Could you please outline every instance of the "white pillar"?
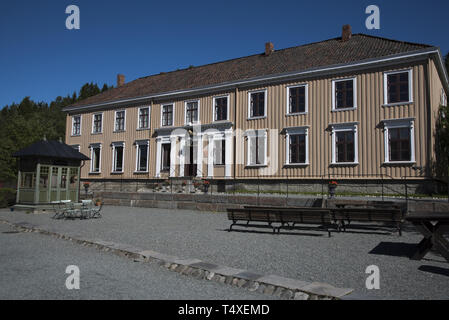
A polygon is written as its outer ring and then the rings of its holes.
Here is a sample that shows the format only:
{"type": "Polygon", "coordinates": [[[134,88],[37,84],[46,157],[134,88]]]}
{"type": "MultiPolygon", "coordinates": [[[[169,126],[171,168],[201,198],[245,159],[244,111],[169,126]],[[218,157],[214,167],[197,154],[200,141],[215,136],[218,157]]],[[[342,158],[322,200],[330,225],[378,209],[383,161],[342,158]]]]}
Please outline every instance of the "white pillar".
{"type": "Polygon", "coordinates": [[[185,173],[184,172],[185,162],[186,150],[185,146],[186,142],[186,138],[185,137],[181,137],[180,144],[180,161],[179,166],[180,164],[179,175],[181,177],[183,177],[185,173]]]}
{"type": "Polygon", "coordinates": [[[161,163],[161,139],[159,138],[156,139],[157,145],[156,162],[156,172],[155,176],[158,177],[160,177],[161,163]]]}
{"type": "Polygon", "coordinates": [[[226,131],[225,134],[225,177],[230,179],[231,175],[232,157],[233,157],[232,150],[232,131],[226,131]]]}
{"type": "Polygon", "coordinates": [[[169,176],[171,177],[175,177],[177,160],[176,153],[176,143],[177,137],[170,137],[171,144],[170,155],[170,171],[169,176]]]}
{"type": "Polygon", "coordinates": [[[213,167],[214,169],[213,162],[213,135],[209,135],[208,138],[208,173],[208,177],[212,178],[213,176],[213,167]]]}
{"type": "Polygon", "coordinates": [[[201,135],[197,135],[197,175],[198,177],[202,177],[203,175],[203,136],[201,135]]]}

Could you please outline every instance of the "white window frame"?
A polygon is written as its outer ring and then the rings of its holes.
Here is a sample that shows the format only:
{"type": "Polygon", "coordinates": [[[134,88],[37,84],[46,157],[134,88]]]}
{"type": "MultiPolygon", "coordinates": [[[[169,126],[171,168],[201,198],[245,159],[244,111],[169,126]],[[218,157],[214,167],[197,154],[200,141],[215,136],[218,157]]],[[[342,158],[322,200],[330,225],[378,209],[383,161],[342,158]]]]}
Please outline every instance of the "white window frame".
{"type": "Polygon", "coordinates": [[[230,107],[230,96],[228,93],[227,95],[215,96],[213,98],[212,111],[213,117],[213,121],[229,121],[230,113],[229,115],[230,107]],[[216,99],[220,99],[221,98],[226,98],[227,100],[227,118],[223,120],[217,120],[216,118],[215,107],[215,103],[216,99]]]}
{"type": "Polygon", "coordinates": [[[349,77],[351,78],[336,79],[332,80],[332,111],[335,112],[352,110],[356,110],[357,108],[357,77],[349,77]],[[353,83],[353,107],[345,108],[336,108],[336,83],[341,82],[347,81],[351,81],[352,79],[353,83]]]}
{"type": "Polygon", "coordinates": [[[384,87],[384,102],[383,106],[392,106],[409,104],[413,103],[413,71],[410,67],[409,69],[405,69],[386,72],[384,72],[384,79],[383,83],[384,87]],[[406,73],[404,72],[408,72],[409,92],[409,101],[394,103],[390,103],[388,100],[388,75],[396,74],[401,73],[406,73]]]}
{"type": "Polygon", "coordinates": [[[174,103],[169,103],[161,104],[160,122],[162,128],[163,127],[170,127],[174,126],[175,118],[175,103],[173,102],[174,103]],[[172,123],[169,125],[163,125],[163,110],[165,106],[169,106],[171,105],[172,107],[172,123]]]}
{"type": "Polygon", "coordinates": [[[307,126],[302,126],[300,127],[293,127],[287,128],[285,129],[286,133],[286,139],[285,137],[286,145],[286,158],[285,165],[292,166],[305,166],[309,165],[309,127],[307,126]],[[306,137],[305,138],[305,143],[306,153],[305,162],[303,163],[291,163],[290,160],[290,136],[295,135],[302,135],[303,133],[306,137]]]}
{"type": "Polygon", "coordinates": [[[91,157],[90,163],[91,161],[90,168],[90,172],[88,173],[95,174],[101,174],[101,169],[102,151],[102,144],[100,143],[94,143],[89,146],[91,155],[90,159],[91,157]],[[93,154],[95,148],[99,148],[100,149],[99,156],[99,166],[98,171],[93,171],[94,161],[94,152],[93,154]]]}
{"type": "Polygon", "coordinates": [[[255,168],[260,167],[266,167],[267,165],[268,151],[267,149],[268,145],[268,134],[267,129],[255,129],[257,130],[251,129],[253,130],[248,130],[244,133],[247,138],[247,160],[246,167],[251,167],[255,168]],[[265,139],[264,138],[265,150],[264,159],[264,163],[260,164],[252,164],[251,161],[251,140],[250,138],[258,136],[258,133],[262,133],[265,139]]]}
{"type": "Polygon", "coordinates": [[[126,109],[119,109],[121,110],[116,110],[114,113],[114,132],[122,132],[126,131],[126,109]],[[124,121],[123,130],[116,130],[117,118],[117,113],[119,113],[120,112],[124,112],[124,121]]]}
{"type": "Polygon", "coordinates": [[[286,115],[300,115],[307,114],[308,112],[308,87],[309,87],[308,84],[300,84],[296,85],[286,86],[286,95],[287,99],[286,104],[286,115]],[[294,112],[290,113],[290,89],[297,88],[299,87],[304,87],[305,89],[305,111],[303,112],[294,112]]]}
{"type": "Polygon", "coordinates": [[[81,136],[82,130],[82,115],[73,115],[72,118],[72,125],[71,136],[81,136]],[[75,134],[74,129],[76,128],[74,127],[75,121],[74,121],[76,117],[79,117],[80,119],[80,127],[79,134],[75,134]]]}
{"type": "Polygon", "coordinates": [[[92,129],[91,133],[94,134],[99,134],[103,133],[103,130],[104,116],[103,112],[97,112],[99,113],[94,113],[92,116],[92,129]],[[100,130],[102,131],[96,132],[94,130],[94,124],[95,116],[97,115],[101,115],[101,128],[100,130]]]}
{"type": "Polygon", "coordinates": [[[447,106],[447,96],[443,87],[441,90],[441,105],[443,106],[447,106]]]}
{"type": "Polygon", "coordinates": [[[226,138],[225,133],[219,133],[221,134],[217,134],[213,135],[213,139],[211,140],[213,144],[213,152],[212,157],[213,165],[216,166],[225,166],[226,164],[226,159],[224,163],[220,164],[215,163],[216,157],[216,141],[221,141],[221,143],[225,142],[225,147],[223,151],[226,157],[226,138]]]}
{"type": "Polygon", "coordinates": [[[184,102],[184,121],[185,125],[190,125],[199,124],[200,122],[200,100],[198,99],[192,99],[194,100],[189,100],[184,102]],[[187,122],[187,103],[197,102],[197,120],[193,122],[187,122]]]}
{"type": "Polygon", "coordinates": [[[248,92],[248,107],[247,112],[248,110],[248,115],[247,120],[251,120],[260,119],[266,118],[267,114],[267,90],[266,88],[264,89],[249,91],[248,92]],[[256,117],[251,116],[251,95],[257,93],[262,93],[260,92],[264,92],[264,115],[262,116],[254,116],[256,117]]]}
{"type": "Polygon", "coordinates": [[[139,140],[135,142],[136,148],[136,161],[135,172],[138,173],[148,173],[149,165],[149,149],[150,145],[149,144],[149,140],[139,140]],[[147,145],[147,157],[146,170],[144,171],[139,170],[140,159],[139,158],[140,153],[139,152],[139,146],[141,146],[142,145],[147,145]]]}
{"type": "Polygon", "coordinates": [[[355,165],[359,164],[358,153],[358,123],[341,123],[337,124],[331,124],[332,131],[331,135],[332,137],[332,152],[331,165],[355,165]],[[337,153],[336,142],[336,133],[344,131],[354,131],[354,162],[337,162],[337,156],[336,151],[337,153]]]}
{"type": "Polygon", "coordinates": [[[125,142],[113,142],[111,143],[112,151],[112,165],[111,172],[114,173],[122,173],[124,172],[125,162],[125,142]],[[116,165],[116,161],[115,156],[116,147],[123,147],[122,158],[122,170],[120,171],[115,170],[116,165]]]}
{"type": "Polygon", "coordinates": [[[76,145],[70,145],[71,147],[79,152],[80,152],[80,145],[78,144],[74,144],[76,145]]]}
{"type": "Polygon", "coordinates": [[[145,130],[150,129],[151,125],[150,123],[151,119],[151,106],[143,106],[145,107],[140,107],[138,108],[137,117],[137,130],[145,130]],[[148,109],[148,127],[140,127],[140,110],[142,110],[143,109],[148,109]]]}
{"type": "Polygon", "coordinates": [[[416,162],[415,157],[415,141],[414,124],[415,118],[401,118],[399,119],[393,119],[383,120],[384,130],[384,164],[410,164],[416,162]],[[411,159],[407,161],[389,161],[389,129],[393,128],[410,128],[410,155],[411,159]]]}

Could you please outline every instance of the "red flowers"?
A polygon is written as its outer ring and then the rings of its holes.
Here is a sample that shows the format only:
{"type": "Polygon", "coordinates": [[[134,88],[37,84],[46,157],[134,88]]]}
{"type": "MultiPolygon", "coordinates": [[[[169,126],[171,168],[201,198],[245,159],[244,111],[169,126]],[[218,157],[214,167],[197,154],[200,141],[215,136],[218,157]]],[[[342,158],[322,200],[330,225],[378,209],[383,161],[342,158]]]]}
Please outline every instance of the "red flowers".
{"type": "Polygon", "coordinates": [[[338,182],[336,181],[329,181],[329,185],[333,186],[337,186],[338,184],[338,182]]]}

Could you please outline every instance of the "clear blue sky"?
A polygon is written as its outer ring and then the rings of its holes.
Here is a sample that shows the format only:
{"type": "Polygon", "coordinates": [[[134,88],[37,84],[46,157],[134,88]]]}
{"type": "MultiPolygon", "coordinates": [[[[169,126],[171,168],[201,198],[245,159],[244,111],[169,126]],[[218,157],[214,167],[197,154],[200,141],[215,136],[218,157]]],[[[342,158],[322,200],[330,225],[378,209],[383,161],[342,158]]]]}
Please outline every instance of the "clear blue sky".
{"type": "Polygon", "coordinates": [[[86,82],[106,83],[115,85],[117,72],[125,74],[127,82],[142,76],[244,56],[263,52],[265,42],[270,41],[279,49],[323,40],[340,36],[342,24],[351,24],[353,33],[364,33],[407,41],[439,46],[445,55],[449,50],[449,0],[407,1],[334,1],[283,1],[211,0],[155,1],[43,0],[37,1],[9,0],[0,2],[0,108],[29,96],[36,101],[50,101],[59,95],[64,96],[78,90],[86,82]],[[379,5],[381,13],[381,30],[366,30],[365,25],[365,8],[371,4],[379,5]],[[66,30],[65,25],[66,16],[65,9],[70,3],[80,7],[80,30],[66,30]]]}

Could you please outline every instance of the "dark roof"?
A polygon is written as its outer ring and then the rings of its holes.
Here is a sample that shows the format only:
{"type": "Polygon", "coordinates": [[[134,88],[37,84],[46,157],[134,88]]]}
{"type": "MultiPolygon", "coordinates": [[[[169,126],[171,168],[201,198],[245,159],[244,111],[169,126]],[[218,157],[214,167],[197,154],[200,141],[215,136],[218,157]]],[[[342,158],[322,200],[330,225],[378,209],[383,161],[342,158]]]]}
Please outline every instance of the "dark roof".
{"type": "Polygon", "coordinates": [[[64,159],[75,160],[89,160],[89,158],[83,154],[79,152],[72,147],[62,142],[52,140],[52,141],[42,140],[37,142],[14,153],[13,157],[23,158],[21,157],[47,157],[64,159]]]}
{"type": "Polygon", "coordinates": [[[85,99],[75,103],[72,107],[103,103],[186,89],[197,88],[270,75],[302,71],[326,66],[351,63],[358,61],[377,58],[430,48],[433,46],[399,41],[362,34],[354,34],[349,41],[342,41],[341,37],[315,43],[273,51],[272,55],[259,54],[191,68],[148,76],[134,80],[119,87],[111,89],[103,93],[85,99]]]}

